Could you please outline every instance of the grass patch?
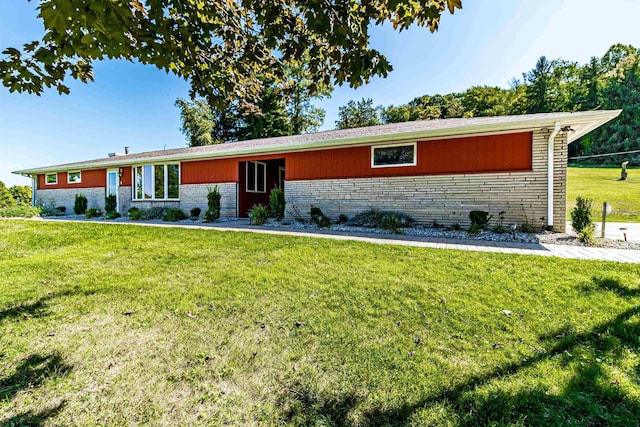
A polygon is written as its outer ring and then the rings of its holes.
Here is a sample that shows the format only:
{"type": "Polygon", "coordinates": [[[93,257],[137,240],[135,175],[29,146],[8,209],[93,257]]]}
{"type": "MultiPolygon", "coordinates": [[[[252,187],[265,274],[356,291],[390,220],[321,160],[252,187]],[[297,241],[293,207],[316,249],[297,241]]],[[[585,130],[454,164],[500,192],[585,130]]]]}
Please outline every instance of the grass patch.
{"type": "Polygon", "coordinates": [[[478,424],[555,425],[635,425],[640,415],[640,267],[602,262],[412,248],[286,236],[104,224],[4,221],[0,223],[0,424],[89,425],[456,425],[478,424]]]}
{"type": "Polygon", "coordinates": [[[640,169],[628,169],[628,178],[624,181],[618,181],[620,174],[620,168],[590,168],[570,167],[566,170],[568,174],[567,191],[567,220],[570,220],[570,213],[575,205],[576,197],[581,196],[594,200],[593,221],[601,221],[602,213],[602,203],[606,201],[611,204],[613,209],[612,214],[607,216],[607,221],[618,222],[640,222],[640,169]]]}

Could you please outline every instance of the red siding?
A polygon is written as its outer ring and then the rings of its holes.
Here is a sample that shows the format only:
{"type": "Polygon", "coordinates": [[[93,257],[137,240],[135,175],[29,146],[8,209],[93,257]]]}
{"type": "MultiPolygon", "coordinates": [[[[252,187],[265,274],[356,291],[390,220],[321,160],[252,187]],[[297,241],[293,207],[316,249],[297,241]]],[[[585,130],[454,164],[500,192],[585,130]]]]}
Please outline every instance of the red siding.
{"type": "Polygon", "coordinates": [[[122,173],[122,174],[120,178],[120,186],[131,186],[132,184],[132,171],[131,167],[123,167],[119,169],[122,173]]]}
{"type": "Polygon", "coordinates": [[[237,158],[182,162],[182,184],[190,184],[225,182],[238,182],[239,162],[250,160],[266,160],[280,158],[286,158],[286,180],[300,180],[415,175],[428,175],[497,172],[528,171],[532,170],[532,132],[513,134],[459,138],[417,142],[417,166],[376,168],[371,167],[371,146],[298,152],[276,155],[252,156],[237,158]]]}
{"type": "Polygon", "coordinates": [[[106,169],[100,169],[98,170],[85,170],[81,171],[81,183],[73,184],[67,184],[67,172],[58,172],[58,183],[54,185],[46,185],[45,180],[45,174],[38,174],[38,189],[44,190],[49,189],[85,188],[98,187],[106,187],[106,169]]]}

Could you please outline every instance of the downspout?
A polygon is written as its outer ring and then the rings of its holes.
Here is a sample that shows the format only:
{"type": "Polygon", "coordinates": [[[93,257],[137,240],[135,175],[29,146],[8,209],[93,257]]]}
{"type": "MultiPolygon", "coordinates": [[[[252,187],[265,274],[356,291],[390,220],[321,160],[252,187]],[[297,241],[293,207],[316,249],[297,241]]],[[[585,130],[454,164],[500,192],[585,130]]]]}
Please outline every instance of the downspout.
{"type": "Polygon", "coordinates": [[[554,215],[554,141],[561,128],[560,126],[560,122],[555,122],[554,128],[549,138],[548,143],[548,205],[547,222],[549,230],[553,229],[554,223],[553,217],[554,215]]]}
{"type": "Polygon", "coordinates": [[[32,198],[31,202],[32,206],[36,207],[36,185],[37,175],[33,175],[31,176],[32,182],[32,198]]]}

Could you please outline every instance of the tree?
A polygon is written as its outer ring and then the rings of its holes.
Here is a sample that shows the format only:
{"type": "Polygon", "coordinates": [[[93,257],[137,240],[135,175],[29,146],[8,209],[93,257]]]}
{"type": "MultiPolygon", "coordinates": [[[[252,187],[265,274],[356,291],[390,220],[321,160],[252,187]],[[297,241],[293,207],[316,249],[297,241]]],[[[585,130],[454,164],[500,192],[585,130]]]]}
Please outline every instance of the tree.
{"type": "Polygon", "coordinates": [[[21,186],[15,185],[11,187],[10,186],[9,190],[13,198],[18,206],[30,206],[32,201],[32,188],[29,186],[21,186]]]}
{"type": "Polygon", "coordinates": [[[83,82],[93,80],[92,63],[104,59],[123,59],[152,65],[187,80],[191,86],[191,97],[204,96],[211,105],[223,106],[233,101],[253,103],[260,95],[262,78],[273,79],[280,85],[287,65],[293,65],[308,53],[311,59],[308,67],[310,79],[318,86],[309,88],[314,94],[320,85],[343,84],[358,87],[374,76],[386,76],[393,67],[382,53],[370,47],[370,28],[389,22],[399,31],[415,25],[424,26],[437,31],[442,13],[461,8],[461,0],[378,0],[367,2],[348,0],[333,2],[322,0],[162,0],[84,0],[80,2],[65,0],[41,0],[38,9],[45,31],[43,38],[23,45],[22,49],[8,48],[3,51],[5,58],[0,63],[0,74],[3,84],[11,91],[41,94],[45,88],[55,87],[61,93],[70,93],[64,81],[68,75],[83,82]]]}
{"type": "Polygon", "coordinates": [[[241,123],[238,130],[239,140],[255,139],[291,135],[290,119],[287,114],[284,100],[281,93],[273,81],[265,80],[263,83],[263,89],[260,98],[257,102],[256,109],[243,114],[241,118],[241,123]]]}
{"type": "Polygon", "coordinates": [[[12,195],[10,191],[6,186],[4,182],[0,181],[0,208],[5,208],[9,207],[16,206],[16,202],[12,195]]]}
{"type": "Polygon", "coordinates": [[[284,91],[287,113],[290,119],[291,134],[295,135],[315,131],[323,124],[325,116],[325,111],[313,105],[311,101],[315,98],[321,98],[330,96],[333,88],[331,85],[323,85],[317,86],[310,77],[310,74],[307,65],[310,59],[308,54],[301,63],[287,68],[285,72],[285,87],[284,91]]]}
{"type": "Polygon", "coordinates": [[[215,144],[237,140],[238,114],[232,107],[228,105],[224,107],[212,107],[204,98],[199,98],[189,101],[181,99],[176,100],[175,105],[180,110],[181,130],[187,139],[188,145],[192,147],[215,144]]]}
{"type": "Polygon", "coordinates": [[[381,124],[379,109],[373,106],[373,100],[364,98],[360,101],[351,100],[345,106],[339,107],[339,117],[336,123],[336,129],[344,129],[371,126],[381,124]]]}

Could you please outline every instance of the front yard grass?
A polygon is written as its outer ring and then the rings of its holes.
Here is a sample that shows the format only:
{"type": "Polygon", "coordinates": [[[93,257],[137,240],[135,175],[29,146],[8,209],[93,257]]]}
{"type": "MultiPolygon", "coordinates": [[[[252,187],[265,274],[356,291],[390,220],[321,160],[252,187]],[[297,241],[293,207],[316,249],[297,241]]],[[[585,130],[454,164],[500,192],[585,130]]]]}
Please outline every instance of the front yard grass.
{"type": "Polygon", "coordinates": [[[0,425],[417,425],[636,425],[640,415],[640,268],[634,265],[511,255],[425,249],[297,237],[108,224],[67,224],[30,221],[0,221],[0,425]]]}
{"type": "Polygon", "coordinates": [[[612,213],[607,216],[607,221],[616,222],[640,222],[640,169],[629,169],[627,181],[618,181],[620,174],[620,168],[594,168],[568,167],[567,172],[567,220],[570,220],[570,213],[574,206],[577,196],[587,197],[593,200],[593,220],[599,222],[602,218],[602,205],[606,200],[612,207],[612,213]]]}

